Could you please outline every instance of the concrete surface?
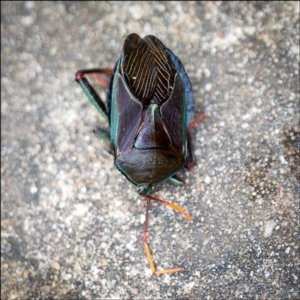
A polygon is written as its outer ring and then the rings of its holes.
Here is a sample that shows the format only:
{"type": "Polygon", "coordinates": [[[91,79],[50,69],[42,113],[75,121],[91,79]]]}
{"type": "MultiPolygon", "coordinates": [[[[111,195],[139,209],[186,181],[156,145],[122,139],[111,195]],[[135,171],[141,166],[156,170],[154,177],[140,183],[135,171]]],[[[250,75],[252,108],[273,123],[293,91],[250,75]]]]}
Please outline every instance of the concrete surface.
{"type": "Polygon", "coordinates": [[[37,299],[167,299],[299,299],[299,153],[300,149],[299,110],[299,2],[42,2],[13,2],[1,1],[1,154],[1,299],[23,299],[33,297],[37,299]],[[155,35],[181,59],[192,81],[195,94],[195,114],[205,111],[207,118],[192,131],[197,161],[195,169],[181,171],[179,175],[187,183],[182,188],[166,183],[158,187],[154,196],[180,204],[192,215],[192,222],[186,222],[181,215],[162,205],[151,204],[149,242],[157,268],[184,267],[186,271],[172,275],[152,276],[145,254],[142,241],[145,201],[136,193],[136,189],[115,168],[107,147],[90,132],[94,125],[105,126],[105,122],[90,103],[74,80],[76,69],[98,67],[112,67],[118,58],[125,38],[131,32],[155,35]]]}

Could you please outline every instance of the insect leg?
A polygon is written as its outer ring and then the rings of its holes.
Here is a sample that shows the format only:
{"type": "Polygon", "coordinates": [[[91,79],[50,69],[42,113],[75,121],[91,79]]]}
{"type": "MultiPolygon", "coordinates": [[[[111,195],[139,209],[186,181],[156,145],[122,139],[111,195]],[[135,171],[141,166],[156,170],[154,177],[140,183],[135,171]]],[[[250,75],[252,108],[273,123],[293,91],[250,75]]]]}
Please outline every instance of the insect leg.
{"type": "Polygon", "coordinates": [[[196,161],[192,144],[192,138],[191,140],[190,130],[194,127],[205,118],[205,114],[202,112],[196,119],[192,120],[188,127],[187,132],[188,141],[187,143],[188,151],[188,155],[187,162],[185,167],[189,169],[193,168],[195,166],[196,162],[196,161]]]}
{"type": "MultiPolygon", "coordinates": [[[[109,76],[113,73],[113,69],[107,68],[95,68],[93,69],[85,69],[77,71],[75,78],[76,77],[77,79],[77,74],[80,73],[84,74],[89,74],[95,78],[99,83],[106,87],[108,87],[109,83],[109,81],[101,77],[99,74],[104,74],[109,76]]],[[[76,78],[75,80],[77,81],[76,78]]]]}
{"type": "Polygon", "coordinates": [[[193,127],[204,119],[205,115],[203,112],[197,117],[197,118],[191,121],[188,127],[188,131],[190,131],[193,127]]]}
{"type": "Polygon", "coordinates": [[[109,130],[110,129],[106,128],[95,127],[94,129],[93,127],[93,132],[96,136],[102,140],[107,144],[109,145],[111,144],[111,140],[109,130]]]}
{"type": "Polygon", "coordinates": [[[189,131],[187,131],[187,135],[188,139],[187,143],[188,153],[187,162],[185,166],[188,169],[190,169],[194,167],[196,163],[196,161],[192,144],[192,141],[191,136],[189,131]]]}
{"type": "Polygon", "coordinates": [[[145,199],[147,200],[146,215],[145,219],[144,228],[143,240],[146,253],[148,259],[150,264],[150,267],[153,273],[155,273],[155,268],[154,264],[147,241],[147,237],[148,221],[149,212],[150,204],[150,199],[145,199]]]}
{"type": "Polygon", "coordinates": [[[183,186],[184,184],[184,182],[175,175],[171,177],[168,179],[169,181],[176,185],[180,185],[183,186]]]}
{"type": "Polygon", "coordinates": [[[189,214],[181,207],[177,205],[170,202],[153,197],[145,194],[141,194],[141,196],[151,200],[159,202],[165,205],[169,206],[174,209],[182,213],[187,220],[191,220],[191,218],[189,214]]]}
{"type": "Polygon", "coordinates": [[[144,231],[143,240],[146,253],[148,260],[150,264],[150,267],[153,273],[158,275],[163,274],[168,274],[177,272],[185,270],[183,268],[165,269],[167,270],[156,271],[151,253],[147,241],[147,237],[148,223],[149,215],[150,201],[155,199],[157,198],[151,199],[154,198],[147,195],[141,195],[145,197],[146,197],[147,203],[146,212],[146,216],[144,226],[144,231]]]}
{"type": "Polygon", "coordinates": [[[112,71],[112,69],[92,69],[88,70],[78,70],[75,76],[75,79],[79,84],[90,101],[96,108],[104,118],[108,121],[108,117],[106,113],[106,108],[105,104],[100,97],[96,91],[89,82],[86,77],[86,74],[89,74],[95,78],[101,84],[105,86],[108,86],[108,81],[100,76],[99,74],[102,74],[111,75],[112,71]]]}

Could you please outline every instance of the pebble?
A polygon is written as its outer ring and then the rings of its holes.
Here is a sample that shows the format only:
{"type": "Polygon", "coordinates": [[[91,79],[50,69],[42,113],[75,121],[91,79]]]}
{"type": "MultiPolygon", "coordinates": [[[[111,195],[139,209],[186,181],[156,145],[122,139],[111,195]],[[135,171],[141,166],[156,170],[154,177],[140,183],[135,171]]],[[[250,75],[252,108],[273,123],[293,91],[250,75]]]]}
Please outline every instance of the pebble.
{"type": "Polygon", "coordinates": [[[262,100],[260,99],[259,98],[256,102],[256,106],[261,107],[262,103],[262,100]]]}
{"type": "Polygon", "coordinates": [[[204,181],[206,184],[210,184],[211,182],[211,177],[207,176],[205,176],[204,181]]]}
{"type": "Polygon", "coordinates": [[[207,78],[211,76],[211,73],[209,69],[206,68],[203,70],[205,75],[207,78]]]}
{"type": "Polygon", "coordinates": [[[208,83],[205,85],[205,89],[207,92],[211,91],[212,87],[212,83],[208,83]]]}
{"type": "Polygon", "coordinates": [[[272,220],[268,221],[267,221],[265,225],[264,236],[265,237],[270,237],[272,234],[272,232],[274,228],[276,225],[276,223],[272,220]]]}
{"type": "Polygon", "coordinates": [[[36,194],[38,192],[38,188],[35,186],[31,186],[30,189],[30,193],[32,194],[36,194]]]}
{"type": "Polygon", "coordinates": [[[67,281],[72,278],[72,274],[68,273],[62,278],[67,281]]]}
{"type": "Polygon", "coordinates": [[[75,204],[74,206],[74,210],[72,212],[73,215],[77,216],[81,216],[85,215],[88,210],[88,206],[84,204],[78,203],[80,204],[75,204]]]}
{"type": "Polygon", "coordinates": [[[60,264],[58,263],[59,262],[53,261],[51,264],[52,269],[57,270],[57,271],[60,270],[60,264]]]}

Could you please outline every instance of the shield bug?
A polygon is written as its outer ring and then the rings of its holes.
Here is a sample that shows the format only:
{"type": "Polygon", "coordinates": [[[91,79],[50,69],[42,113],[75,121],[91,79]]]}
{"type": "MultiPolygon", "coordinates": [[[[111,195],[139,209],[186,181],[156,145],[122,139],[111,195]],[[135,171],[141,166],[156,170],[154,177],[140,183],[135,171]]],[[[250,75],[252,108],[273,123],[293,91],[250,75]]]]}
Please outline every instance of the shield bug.
{"type": "Polygon", "coordinates": [[[197,119],[192,121],[194,102],[191,83],[180,60],[155,36],[149,35],[143,38],[136,34],[132,33],[126,39],[119,59],[113,69],[94,69],[77,71],[75,79],[79,84],[91,102],[101,114],[109,122],[109,130],[98,128],[94,130],[95,134],[111,145],[115,166],[129,181],[138,187],[138,193],[147,200],[143,240],[146,253],[153,273],[158,274],[181,272],[183,268],[156,271],[147,241],[148,215],[151,201],[156,201],[169,206],[183,214],[186,219],[192,219],[181,206],[150,196],[155,186],[167,180],[178,185],[183,185],[182,181],[176,177],[176,173],[184,167],[190,168],[195,165],[195,159],[192,148],[190,134],[190,129],[203,119],[204,113],[200,114],[197,119]],[[106,106],[88,79],[88,75],[94,77],[99,83],[108,87],[106,106]],[[103,78],[103,74],[110,75],[110,83],[103,78]]]}

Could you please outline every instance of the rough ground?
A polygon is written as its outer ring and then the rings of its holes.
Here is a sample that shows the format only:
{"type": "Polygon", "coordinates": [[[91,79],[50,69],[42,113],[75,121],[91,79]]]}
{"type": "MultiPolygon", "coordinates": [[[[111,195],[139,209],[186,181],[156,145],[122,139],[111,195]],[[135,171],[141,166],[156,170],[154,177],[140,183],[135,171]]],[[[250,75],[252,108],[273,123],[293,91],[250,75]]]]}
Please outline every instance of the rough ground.
{"type": "Polygon", "coordinates": [[[299,162],[300,140],[299,117],[299,2],[70,2],[15,2],[1,1],[1,8],[1,299],[51,299],[98,298],[113,299],[299,299],[299,162]],[[152,204],[150,215],[149,243],[158,269],[183,266],[186,271],[172,275],[155,276],[151,274],[144,251],[142,240],[145,203],[136,190],[113,166],[113,160],[106,146],[90,132],[95,125],[106,126],[103,118],[97,113],[74,80],[76,69],[98,67],[112,67],[118,59],[125,37],[132,32],[155,35],[181,59],[192,81],[195,95],[195,115],[204,110],[206,117],[192,133],[197,161],[195,169],[181,171],[179,175],[187,183],[182,188],[166,183],[158,187],[154,195],[181,205],[192,215],[192,222],[186,222],[181,215],[162,205],[152,204]]]}

